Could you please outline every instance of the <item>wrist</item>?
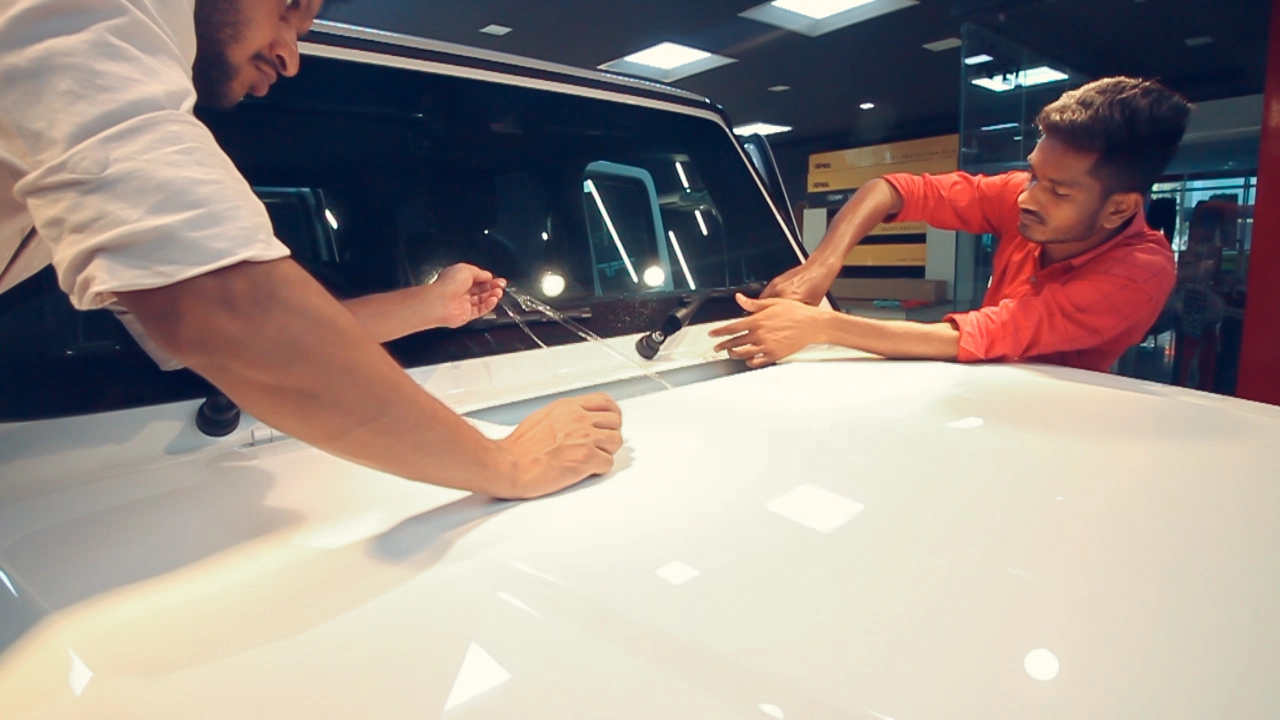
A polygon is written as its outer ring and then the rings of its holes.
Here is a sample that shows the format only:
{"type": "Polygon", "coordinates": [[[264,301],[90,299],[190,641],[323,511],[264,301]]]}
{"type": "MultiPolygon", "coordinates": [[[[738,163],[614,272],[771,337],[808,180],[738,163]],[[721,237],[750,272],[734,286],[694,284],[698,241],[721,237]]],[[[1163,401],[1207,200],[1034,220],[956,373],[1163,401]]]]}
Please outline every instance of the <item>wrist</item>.
{"type": "Polygon", "coordinates": [[[434,283],[415,287],[405,291],[409,294],[406,300],[406,305],[414,317],[418,319],[416,331],[421,331],[433,329],[445,326],[445,317],[443,311],[444,304],[435,297],[437,289],[434,283]]]}
{"type": "Polygon", "coordinates": [[[807,263],[813,266],[820,272],[837,275],[844,264],[844,260],[848,253],[840,247],[845,243],[837,241],[838,242],[825,242],[817,248],[808,258],[807,263]]]}
{"type": "Polygon", "coordinates": [[[833,310],[817,310],[818,315],[815,327],[815,335],[813,342],[817,344],[838,344],[840,312],[833,310]]]}
{"type": "Polygon", "coordinates": [[[492,466],[489,470],[493,479],[489,494],[495,498],[506,499],[517,499],[522,497],[522,489],[527,486],[527,469],[517,456],[512,447],[511,435],[504,439],[493,441],[494,451],[488,455],[492,460],[492,466]]]}

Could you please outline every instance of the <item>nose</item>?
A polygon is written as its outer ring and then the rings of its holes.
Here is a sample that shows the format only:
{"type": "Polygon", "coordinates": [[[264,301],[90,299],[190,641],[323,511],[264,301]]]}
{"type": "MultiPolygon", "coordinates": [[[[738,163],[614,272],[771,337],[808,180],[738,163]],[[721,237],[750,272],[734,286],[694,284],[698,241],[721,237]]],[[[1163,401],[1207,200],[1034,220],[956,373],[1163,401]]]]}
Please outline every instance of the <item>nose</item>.
{"type": "Polygon", "coordinates": [[[297,43],[297,32],[286,23],[282,23],[281,32],[271,49],[271,55],[280,70],[280,74],[286,77],[294,77],[300,69],[300,56],[297,43]]]}
{"type": "Polygon", "coordinates": [[[1029,180],[1017,198],[1017,204],[1020,210],[1034,214],[1039,214],[1038,203],[1034,202],[1033,189],[1036,184],[1034,180],[1029,180]]]}

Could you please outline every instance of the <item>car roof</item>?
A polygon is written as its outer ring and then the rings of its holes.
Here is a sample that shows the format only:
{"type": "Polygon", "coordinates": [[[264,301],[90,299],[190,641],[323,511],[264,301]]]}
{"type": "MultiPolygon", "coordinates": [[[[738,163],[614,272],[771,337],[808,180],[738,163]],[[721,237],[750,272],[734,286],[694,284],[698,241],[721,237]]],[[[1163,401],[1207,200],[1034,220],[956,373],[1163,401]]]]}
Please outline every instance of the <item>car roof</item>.
{"type": "Polygon", "coordinates": [[[309,44],[369,52],[462,67],[491,71],[532,80],[550,81],[574,86],[598,89],[671,102],[699,109],[713,109],[723,116],[723,109],[704,96],[658,82],[538,60],[517,55],[331,21],[317,20],[306,37],[304,45],[309,44]]]}

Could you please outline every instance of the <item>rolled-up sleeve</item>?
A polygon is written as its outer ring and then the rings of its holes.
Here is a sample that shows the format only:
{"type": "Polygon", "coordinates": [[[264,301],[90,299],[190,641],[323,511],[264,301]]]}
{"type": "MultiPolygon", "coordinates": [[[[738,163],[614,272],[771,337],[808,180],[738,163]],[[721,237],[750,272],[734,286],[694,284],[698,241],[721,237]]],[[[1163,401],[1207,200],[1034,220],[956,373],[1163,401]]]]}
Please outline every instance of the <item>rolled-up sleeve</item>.
{"type": "Polygon", "coordinates": [[[1137,262],[1113,263],[1061,284],[1047,285],[1039,295],[1004,300],[996,305],[969,312],[949,315],[946,320],[955,324],[960,332],[958,361],[1016,360],[1098,347],[1107,341],[1126,336],[1137,342],[1158,316],[1172,288],[1173,275],[1168,260],[1153,253],[1137,262]]]}
{"type": "Polygon", "coordinates": [[[243,261],[263,261],[288,256],[288,249],[274,237],[267,211],[205,126],[192,115],[196,95],[189,76],[195,45],[191,1],[141,0],[55,3],[50,0],[17,0],[17,7],[0,13],[0,150],[26,171],[14,187],[14,196],[27,207],[40,240],[48,245],[60,283],[78,309],[94,309],[110,304],[117,292],[161,287],[243,261]]]}
{"type": "Polygon", "coordinates": [[[903,206],[893,222],[925,222],[936,228],[947,230],[958,230],[976,234],[1003,232],[1012,224],[1016,227],[1016,198],[1026,180],[1025,173],[1012,173],[988,177],[960,172],[937,175],[889,174],[882,178],[891,184],[903,199],[903,206]]]}

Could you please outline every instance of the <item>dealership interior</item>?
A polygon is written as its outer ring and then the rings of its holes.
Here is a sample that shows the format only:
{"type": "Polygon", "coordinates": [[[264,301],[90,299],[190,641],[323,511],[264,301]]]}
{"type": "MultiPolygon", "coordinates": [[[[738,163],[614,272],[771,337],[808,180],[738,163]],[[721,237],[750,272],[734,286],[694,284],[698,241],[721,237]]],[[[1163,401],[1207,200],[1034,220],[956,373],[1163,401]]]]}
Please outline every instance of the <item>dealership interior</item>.
{"type": "Polygon", "coordinates": [[[891,720],[1280,718],[1280,0],[0,0],[0,720],[131,718],[440,718],[444,720],[891,720]]]}
{"type": "MultiPolygon", "coordinates": [[[[1064,92],[1098,78],[1119,75],[1157,79],[1198,106],[1176,158],[1149,196],[1148,223],[1165,234],[1180,261],[1181,283],[1150,332],[1112,368],[1121,375],[1236,396],[1245,326],[1253,326],[1259,371],[1254,383],[1272,384],[1260,367],[1276,361],[1274,315],[1249,323],[1249,290],[1273,284],[1278,272],[1251,262],[1258,188],[1271,3],[1267,0],[1076,0],[886,0],[750,3],[710,0],[694,3],[661,0],[644,4],[563,2],[453,1],[420,5],[389,0],[332,3],[322,14],[327,19],[578,67],[633,75],[688,89],[724,107],[739,133],[767,135],[792,211],[810,249],[821,240],[829,219],[865,179],[892,172],[938,172],[953,170],[990,174],[1022,169],[1039,135],[1034,123],[1039,110],[1064,92]],[[844,152],[868,147],[881,151],[888,164],[862,166],[857,172],[829,161],[844,152]],[[1214,265],[1201,274],[1187,269],[1202,239],[1214,265]],[[919,150],[936,154],[921,162],[919,150]]],[[[991,235],[929,236],[922,232],[899,235],[877,253],[870,244],[850,258],[831,292],[843,310],[870,316],[930,320],[981,306],[991,271],[994,241],[991,235]]],[[[1245,389],[1246,397],[1280,399],[1258,385],[1245,389]]]]}

